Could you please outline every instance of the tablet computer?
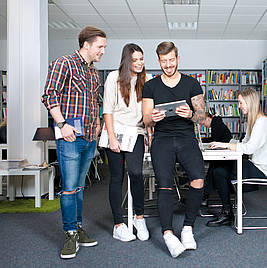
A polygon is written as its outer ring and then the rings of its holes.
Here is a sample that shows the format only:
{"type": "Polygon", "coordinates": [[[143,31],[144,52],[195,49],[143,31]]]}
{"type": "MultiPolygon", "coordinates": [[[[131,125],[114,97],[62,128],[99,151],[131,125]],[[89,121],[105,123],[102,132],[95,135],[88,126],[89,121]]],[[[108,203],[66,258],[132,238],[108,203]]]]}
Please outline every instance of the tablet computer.
{"type": "Polygon", "coordinates": [[[165,113],[166,117],[175,116],[176,116],[176,115],[175,111],[177,107],[181,106],[186,104],[186,102],[185,100],[181,100],[179,101],[171,102],[159,104],[155,105],[155,109],[157,109],[161,111],[165,111],[165,113]]]}

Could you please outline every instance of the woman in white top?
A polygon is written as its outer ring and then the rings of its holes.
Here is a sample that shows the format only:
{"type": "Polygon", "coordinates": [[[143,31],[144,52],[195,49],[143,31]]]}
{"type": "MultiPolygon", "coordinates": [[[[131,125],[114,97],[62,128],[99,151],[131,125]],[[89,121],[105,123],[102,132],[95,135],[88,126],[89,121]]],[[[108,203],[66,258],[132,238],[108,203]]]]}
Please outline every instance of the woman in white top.
{"type": "MultiPolygon", "coordinates": [[[[233,142],[227,143],[215,142],[211,143],[211,148],[216,148],[216,147],[229,149],[233,151],[239,151],[246,155],[252,156],[250,160],[243,158],[242,165],[242,174],[243,178],[265,178],[267,175],[267,117],[261,112],[259,94],[253,89],[247,89],[239,93],[238,99],[239,107],[244,115],[247,116],[247,127],[246,134],[242,142],[232,143],[233,142]]],[[[233,219],[233,214],[231,209],[229,189],[229,180],[234,177],[236,177],[236,167],[232,165],[228,166],[220,167],[213,171],[214,181],[222,200],[223,208],[219,216],[214,220],[209,221],[206,225],[212,227],[231,224],[233,219]]]]}
{"type": "Polygon", "coordinates": [[[127,226],[123,222],[121,205],[122,201],[122,186],[124,174],[124,169],[125,163],[130,179],[131,192],[133,197],[133,206],[136,214],[134,217],[134,225],[137,231],[137,237],[143,241],[148,239],[149,235],[143,215],[144,213],[144,185],[142,173],[142,169],[144,150],[144,140],[145,128],[142,117],[142,89],[144,84],[150,77],[146,73],[144,65],[144,58],[142,49],[137,44],[126,44],[123,49],[119,70],[111,72],[108,76],[105,83],[103,105],[103,110],[105,125],[107,129],[109,141],[109,147],[106,151],[108,159],[110,174],[109,198],[114,220],[113,237],[122,241],[130,241],[136,239],[135,235],[129,233],[127,226]],[[123,147],[121,137],[116,136],[114,132],[118,127],[127,130],[131,129],[135,134],[136,140],[132,151],[123,147]]]}

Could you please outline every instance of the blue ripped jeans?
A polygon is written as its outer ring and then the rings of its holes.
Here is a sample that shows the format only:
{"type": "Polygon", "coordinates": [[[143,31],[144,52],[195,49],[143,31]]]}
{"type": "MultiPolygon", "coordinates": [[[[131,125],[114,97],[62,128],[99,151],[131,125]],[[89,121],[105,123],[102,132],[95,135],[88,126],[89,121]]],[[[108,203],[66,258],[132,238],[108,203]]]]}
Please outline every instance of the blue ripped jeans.
{"type": "Polygon", "coordinates": [[[56,140],[57,148],[57,156],[59,164],[62,181],[62,188],[60,198],[62,217],[63,227],[64,231],[77,230],[77,224],[81,225],[82,221],[82,213],[83,191],[86,175],[90,167],[91,162],[94,157],[94,154],[96,145],[96,141],[89,142],[81,138],[77,138],[74,142],[68,142],[63,139],[56,140]],[[73,194],[61,194],[65,191],[73,191],[77,191],[73,194]]]}

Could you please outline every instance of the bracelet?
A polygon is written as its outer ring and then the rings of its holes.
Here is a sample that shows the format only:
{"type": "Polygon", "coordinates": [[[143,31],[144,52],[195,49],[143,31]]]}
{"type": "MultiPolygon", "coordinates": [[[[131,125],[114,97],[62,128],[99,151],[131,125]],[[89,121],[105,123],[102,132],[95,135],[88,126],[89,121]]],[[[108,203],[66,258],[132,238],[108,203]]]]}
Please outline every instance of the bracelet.
{"type": "Polygon", "coordinates": [[[193,117],[195,113],[194,112],[193,110],[192,112],[192,116],[189,118],[187,119],[191,120],[193,117]]]}

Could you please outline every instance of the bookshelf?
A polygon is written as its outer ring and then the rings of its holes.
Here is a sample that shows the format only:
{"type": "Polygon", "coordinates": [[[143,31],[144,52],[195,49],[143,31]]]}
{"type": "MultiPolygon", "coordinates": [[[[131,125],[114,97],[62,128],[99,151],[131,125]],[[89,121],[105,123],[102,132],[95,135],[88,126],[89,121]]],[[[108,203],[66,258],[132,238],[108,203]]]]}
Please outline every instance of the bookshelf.
{"type": "Polygon", "coordinates": [[[262,66],[262,92],[261,96],[262,110],[266,116],[267,114],[267,102],[266,104],[267,100],[267,58],[263,61],[262,66]]]}
{"type": "Polygon", "coordinates": [[[2,122],[7,115],[7,72],[5,71],[0,71],[0,110],[1,108],[0,117],[0,122],[2,122]]]}
{"type": "MultiPolygon", "coordinates": [[[[267,58],[265,61],[265,81],[263,78],[261,70],[247,70],[235,69],[231,70],[223,69],[208,69],[185,70],[181,69],[180,72],[193,77],[197,79],[202,87],[205,98],[206,110],[215,115],[220,115],[223,119],[224,122],[229,128],[235,138],[239,138],[244,131],[245,127],[243,120],[240,114],[238,106],[238,92],[249,87],[255,88],[261,96],[264,96],[265,110],[266,114],[267,78],[267,58]],[[265,82],[265,88],[261,89],[261,85],[265,82]]],[[[112,70],[99,70],[99,74],[101,83],[101,94],[103,94],[105,80],[107,76],[112,70]]],[[[147,69],[148,73],[152,74],[152,78],[159,75],[163,72],[158,69],[147,69]]],[[[201,126],[200,128],[201,136],[209,136],[209,130],[201,126]]]]}

